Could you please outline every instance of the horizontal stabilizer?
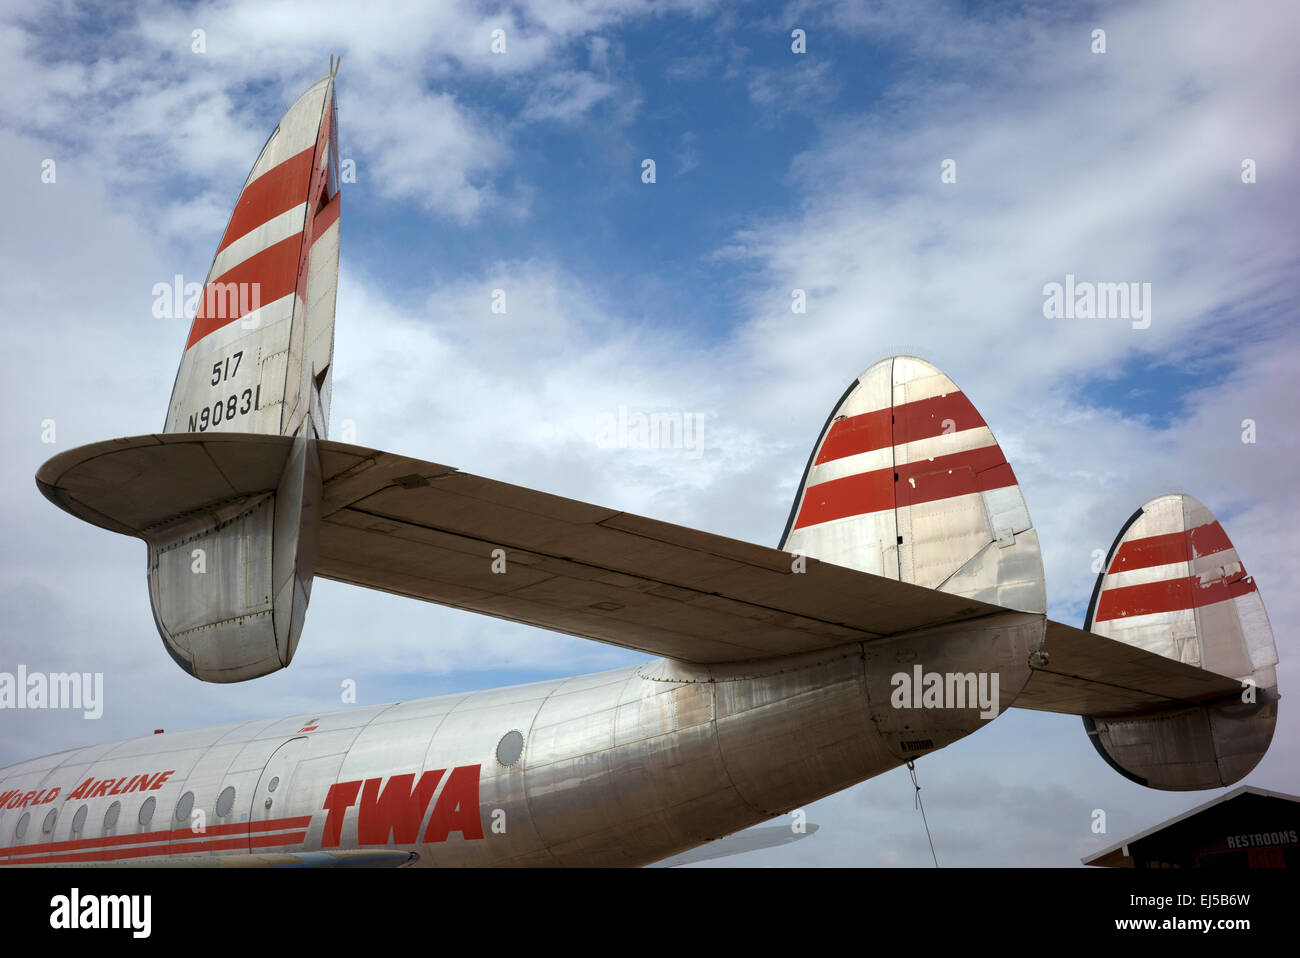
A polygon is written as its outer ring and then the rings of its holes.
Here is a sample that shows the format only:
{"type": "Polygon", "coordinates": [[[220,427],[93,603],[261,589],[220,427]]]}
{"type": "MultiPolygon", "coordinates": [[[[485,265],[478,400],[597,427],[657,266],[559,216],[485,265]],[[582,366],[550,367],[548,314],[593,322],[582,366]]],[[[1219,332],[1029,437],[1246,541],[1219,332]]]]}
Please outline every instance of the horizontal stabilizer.
{"type": "Polygon", "coordinates": [[[1014,703],[1015,707],[1077,715],[1101,716],[1146,713],[1175,706],[1198,704],[1237,695],[1241,690],[1241,682],[1087,631],[1049,620],[1044,648],[1046,664],[1033,666],[1029,681],[1014,703]]]}
{"type": "MultiPolygon", "coordinates": [[[[450,467],[329,441],[317,442],[323,488],[315,565],[317,575],[699,664],[753,660],[813,651],[1002,612],[993,605],[711,534],[455,471],[450,467]]],[[[106,528],[148,540],[156,529],[173,527],[182,516],[227,511],[274,489],[289,457],[291,438],[210,433],[143,436],[85,446],[54,457],[38,471],[38,484],[47,497],[74,515],[106,528]]]]}

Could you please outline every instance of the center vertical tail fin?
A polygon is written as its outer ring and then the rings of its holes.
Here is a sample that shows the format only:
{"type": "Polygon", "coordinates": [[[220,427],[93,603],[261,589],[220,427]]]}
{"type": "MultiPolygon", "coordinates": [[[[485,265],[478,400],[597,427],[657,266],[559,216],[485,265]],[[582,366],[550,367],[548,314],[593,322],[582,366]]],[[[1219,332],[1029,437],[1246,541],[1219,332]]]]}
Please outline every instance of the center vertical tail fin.
{"type": "Polygon", "coordinates": [[[840,399],[816,444],[790,514],[780,548],[825,561],[1024,612],[1046,613],[1044,578],[1038,540],[1014,474],[992,432],[969,399],[939,369],[915,357],[897,356],[880,361],[863,372],[840,399]]]}

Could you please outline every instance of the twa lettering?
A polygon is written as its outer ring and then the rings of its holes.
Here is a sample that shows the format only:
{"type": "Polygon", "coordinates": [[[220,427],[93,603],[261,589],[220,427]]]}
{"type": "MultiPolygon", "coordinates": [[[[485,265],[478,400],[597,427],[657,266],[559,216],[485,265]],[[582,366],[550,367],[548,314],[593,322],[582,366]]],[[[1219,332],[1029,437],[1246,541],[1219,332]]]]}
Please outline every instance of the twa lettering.
{"type": "Polygon", "coordinates": [[[444,842],[452,831],[459,831],[467,841],[484,837],[479,806],[480,765],[453,768],[449,775],[442,769],[425,772],[417,780],[414,773],[391,776],[384,785],[381,778],[336,783],[329,788],[323,807],[327,812],[321,843],[322,848],[337,847],[341,844],[343,821],[348,808],[357,805],[357,845],[415,844],[425,814],[445,773],[446,780],[438,796],[422,838],[423,843],[444,842]]]}

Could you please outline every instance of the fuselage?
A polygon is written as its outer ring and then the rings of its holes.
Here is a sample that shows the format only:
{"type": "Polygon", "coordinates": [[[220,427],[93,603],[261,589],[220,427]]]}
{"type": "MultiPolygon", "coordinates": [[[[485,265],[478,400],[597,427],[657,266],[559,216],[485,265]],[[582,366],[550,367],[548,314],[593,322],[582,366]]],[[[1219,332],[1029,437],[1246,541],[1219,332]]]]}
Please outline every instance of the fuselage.
{"type": "MultiPolygon", "coordinates": [[[[944,630],[865,646],[860,643],[755,665],[697,667],[663,659],[614,671],[505,688],[150,736],[67,751],[0,769],[0,864],[62,864],[116,861],[166,862],[254,853],[389,849],[404,851],[418,865],[643,865],[765,820],[901,764],[921,738],[929,751],[979,727],[970,712],[934,711],[932,728],[915,724],[928,713],[890,707],[887,662],[926,658],[969,661],[972,650],[988,668],[998,668],[1042,627],[1042,617],[1010,613],[978,629],[944,630]]],[[[1018,690],[1003,690],[999,712],[1018,690]]]]}

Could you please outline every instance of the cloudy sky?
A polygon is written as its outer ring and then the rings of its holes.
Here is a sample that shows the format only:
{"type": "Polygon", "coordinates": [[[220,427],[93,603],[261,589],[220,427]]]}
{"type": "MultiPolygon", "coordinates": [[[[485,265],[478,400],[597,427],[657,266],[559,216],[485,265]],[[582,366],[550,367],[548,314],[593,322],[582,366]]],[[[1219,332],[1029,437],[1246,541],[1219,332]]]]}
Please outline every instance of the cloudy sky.
{"type": "MultiPolygon", "coordinates": [[[[3,384],[0,670],[104,672],[105,714],[96,722],[58,711],[0,713],[0,765],[73,746],[240,719],[337,708],[344,678],[371,704],[598,671],[645,658],[612,647],[318,580],[298,654],[289,670],[237,687],[198,684],[165,656],[148,609],[144,544],[82,525],[44,501],[31,478],[44,459],[82,443],[160,430],[189,320],[154,318],[154,284],[202,281],[248,169],[279,116],[339,53],[340,153],[357,171],[345,186],[331,435],[348,422],[355,442],[749,541],[776,546],[804,463],[830,408],[859,371],[896,352],[923,356],[949,374],[981,410],[1013,464],[1043,545],[1051,616],[1080,625],[1093,582],[1092,560],[1140,503],[1170,490],[1194,494],[1222,521],[1263,595],[1279,645],[1282,694],[1298,687],[1296,505],[1300,219],[1299,8],[1290,2],[1085,4],[1060,12],[1030,5],[929,2],[744,4],[607,0],[361,7],[255,1],[98,10],[71,3],[0,13],[0,299],[10,352],[3,384]],[[1151,283],[1151,321],[1045,317],[1043,287],[1070,274],[1082,281],[1151,283]],[[609,448],[600,425],[620,408],[698,416],[701,450],[609,448]],[[507,290],[507,313],[491,312],[492,290],[507,290]],[[793,289],[806,291],[806,313],[791,312],[793,289]],[[792,52],[793,29],[806,31],[806,53],[792,52]]],[[[916,765],[942,865],[1077,865],[1080,858],[1218,794],[1150,792],[1114,774],[1089,745],[1078,718],[1016,711],[916,765]],[[1107,811],[1107,834],[1091,833],[1096,808],[1107,811]]],[[[898,769],[807,807],[817,835],[723,864],[931,865],[906,769],[898,769]]],[[[1300,738],[1285,701],[1273,747],[1246,783],[1300,794],[1300,738]]]]}

